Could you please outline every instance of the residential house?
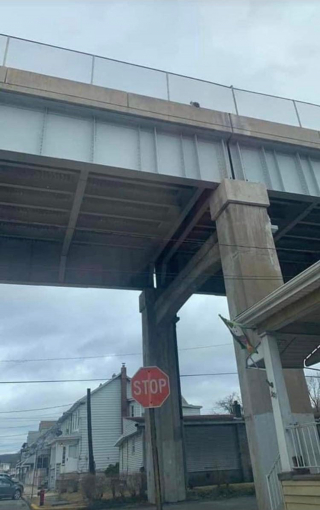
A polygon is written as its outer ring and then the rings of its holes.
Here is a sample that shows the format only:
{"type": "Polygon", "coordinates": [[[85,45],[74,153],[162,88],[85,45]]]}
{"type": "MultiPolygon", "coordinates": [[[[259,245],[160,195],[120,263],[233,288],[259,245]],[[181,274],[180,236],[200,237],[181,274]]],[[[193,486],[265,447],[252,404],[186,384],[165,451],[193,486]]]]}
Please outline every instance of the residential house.
{"type": "MultiPolygon", "coordinates": [[[[119,436],[123,433],[124,419],[130,416],[143,416],[143,409],[131,396],[130,378],[127,376],[126,367],[123,365],[120,373],[91,392],[91,404],[93,451],[96,470],[103,471],[109,466],[120,462],[120,449],[116,446],[119,436]]],[[[87,397],[85,396],[73,405],[58,421],[59,435],[55,434],[50,443],[51,449],[49,487],[56,488],[57,480],[82,473],[88,472],[88,458],[87,397]]],[[[192,406],[183,399],[183,412],[192,413],[200,413],[201,406],[192,406]]]]}
{"type": "MultiPolygon", "coordinates": [[[[188,415],[186,411],[183,418],[186,461],[189,485],[209,485],[224,482],[237,482],[252,481],[252,472],[244,420],[241,416],[227,415],[206,415],[194,414],[188,415]]],[[[138,416],[124,419],[123,433],[116,443],[120,451],[120,474],[127,475],[137,473],[146,468],[145,428],[144,417],[138,416]]]]}
{"type": "Polygon", "coordinates": [[[0,462],[0,473],[8,473],[10,471],[11,465],[10,463],[2,462],[0,462]]]}
{"type": "Polygon", "coordinates": [[[32,485],[39,486],[48,482],[50,453],[49,439],[56,433],[56,421],[40,421],[38,431],[29,431],[27,437],[27,441],[22,447],[20,454],[20,460],[16,466],[16,473],[19,479],[20,480],[27,485],[32,485]]]}

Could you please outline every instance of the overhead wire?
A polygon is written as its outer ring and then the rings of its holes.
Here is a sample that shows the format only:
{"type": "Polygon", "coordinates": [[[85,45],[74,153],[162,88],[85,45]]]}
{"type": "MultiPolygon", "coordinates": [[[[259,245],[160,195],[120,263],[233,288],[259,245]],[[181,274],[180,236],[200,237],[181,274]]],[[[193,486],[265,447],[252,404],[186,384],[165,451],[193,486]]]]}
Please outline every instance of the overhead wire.
{"type": "MultiPolygon", "coordinates": [[[[102,355],[88,356],[68,357],[46,358],[22,359],[8,359],[0,360],[0,363],[11,363],[18,362],[16,363],[37,362],[55,361],[70,360],[76,360],[97,359],[101,359],[113,357],[141,356],[143,352],[139,352],[135,353],[113,353],[102,355]]],[[[184,351],[204,349],[214,348],[218,347],[227,346],[234,346],[229,341],[228,343],[216,344],[212,345],[202,346],[183,348],[179,349],[179,351],[184,351]]]]}
{"type": "MultiPolygon", "coordinates": [[[[59,379],[37,380],[24,380],[4,381],[0,381],[0,385],[15,384],[31,384],[64,383],[69,382],[67,383],[78,382],[107,382],[112,380],[112,378],[106,378],[102,377],[100,378],[95,378],[73,379],[59,379]]],[[[181,374],[180,376],[181,378],[196,377],[206,377],[217,376],[234,375],[238,375],[238,372],[219,372],[215,373],[209,373],[187,374],[181,374]]],[[[314,377],[309,375],[305,375],[305,377],[314,377]]]]}
{"type": "MultiPolygon", "coordinates": [[[[211,278],[222,280],[237,280],[241,281],[246,280],[276,281],[293,278],[297,275],[281,275],[277,276],[255,275],[233,275],[212,273],[204,272],[203,274],[211,278]]],[[[150,271],[140,271],[117,269],[98,269],[95,267],[83,267],[81,268],[69,266],[68,270],[72,271],[73,270],[79,273],[84,273],[88,272],[97,273],[123,274],[141,276],[150,276],[150,271]]],[[[24,266],[23,262],[15,264],[0,264],[1,269],[14,266],[24,266]]],[[[56,270],[56,266],[46,266],[37,264],[38,269],[40,267],[43,269],[51,271],[56,270]]],[[[166,276],[173,277],[179,276],[180,272],[174,272],[166,271],[166,276]]],[[[190,276],[184,276],[184,280],[194,280],[194,277],[190,276]]]]}
{"type": "Polygon", "coordinates": [[[27,409],[19,410],[1,411],[0,410],[0,414],[6,414],[19,412],[19,413],[23,412],[27,412],[38,411],[47,410],[56,409],[64,407],[68,407],[74,404],[66,404],[62,405],[49,407],[39,408],[27,409]]]}

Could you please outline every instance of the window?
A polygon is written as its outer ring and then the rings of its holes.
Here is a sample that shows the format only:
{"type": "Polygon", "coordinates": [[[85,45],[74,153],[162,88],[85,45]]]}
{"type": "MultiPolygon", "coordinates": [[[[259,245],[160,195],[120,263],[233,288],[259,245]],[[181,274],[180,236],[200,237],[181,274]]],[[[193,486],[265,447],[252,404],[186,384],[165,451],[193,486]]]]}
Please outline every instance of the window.
{"type": "Polygon", "coordinates": [[[44,469],[48,468],[48,456],[39,456],[37,460],[37,468],[40,469],[44,469]]]}
{"type": "Polygon", "coordinates": [[[66,455],[66,448],[67,447],[63,446],[62,457],[62,465],[65,465],[66,455]]]}
{"type": "Polygon", "coordinates": [[[10,479],[6,480],[5,478],[0,478],[0,486],[3,487],[8,487],[12,485],[14,483],[9,480],[10,479]]]}
{"type": "Polygon", "coordinates": [[[73,412],[71,426],[71,431],[75,431],[79,430],[79,410],[77,410],[74,414],[73,412]]]}
{"type": "Polygon", "coordinates": [[[132,454],[135,454],[135,437],[133,437],[132,440],[132,454]]]}
{"type": "Polygon", "coordinates": [[[135,415],[135,413],[134,404],[131,404],[131,417],[134,417],[135,415]]]}
{"type": "Polygon", "coordinates": [[[73,445],[69,445],[69,457],[75,459],[78,457],[78,448],[77,444],[73,445]]]}

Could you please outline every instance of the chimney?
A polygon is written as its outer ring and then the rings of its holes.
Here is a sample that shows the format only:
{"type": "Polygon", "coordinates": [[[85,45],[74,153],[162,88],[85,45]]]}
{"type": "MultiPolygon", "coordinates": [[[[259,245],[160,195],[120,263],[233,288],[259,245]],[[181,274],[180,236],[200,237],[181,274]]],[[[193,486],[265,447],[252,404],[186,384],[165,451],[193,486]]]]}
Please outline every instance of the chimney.
{"type": "Polygon", "coordinates": [[[121,369],[121,432],[123,432],[123,419],[127,417],[128,416],[128,412],[127,391],[127,372],[125,364],[123,362],[121,369]]]}
{"type": "Polygon", "coordinates": [[[242,418],[241,406],[240,405],[238,402],[239,401],[234,401],[233,404],[233,415],[237,418],[242,418]]]}

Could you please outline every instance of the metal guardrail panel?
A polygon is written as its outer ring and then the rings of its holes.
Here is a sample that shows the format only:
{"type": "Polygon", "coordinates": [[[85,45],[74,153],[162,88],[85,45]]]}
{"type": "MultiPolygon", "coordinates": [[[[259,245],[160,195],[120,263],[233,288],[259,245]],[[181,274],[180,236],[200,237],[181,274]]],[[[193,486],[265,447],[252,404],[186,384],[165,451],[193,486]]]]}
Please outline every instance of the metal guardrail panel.
{"type": "Polygon", "coordinates": [[[201,107],[295,126],[299,126],[316,130],[320,130],[320,106],[308,103],[271,95],[238,89],[231,86],[227,86],[163,71],[93,55],[4,35],[0,35],[0,65],[42,74],[125,91],[190,105],[191,101],[200,103],[201,107]]]}
{"type": "Polygon", "coordinates": [[[4,36],[0,35],[0,65],[4,62],[5,50],[6,50],[7,40],[8,38],[4,36]]]}
{"type": "Polygon", "coordinates": [[[168,96],[166,74],[165,72],[149,69],[107,59],[98,57],[94,57],[92,83],[99,86],[121,90],[128,92],[150,96],[156,98],[167,100],[168,96]]]}
{"type": "Polygon", "coordinates": [[[230,113],[236,113],[235,105],[231,88],[222,86],[216,84],[194,79],[172,74],[168,74],[168,79],[170,100],[180,103],[184,103],[189,105],[191,101],[199,103],[201,107],[230,113]]]}
{"type": "Polygon", "coordinates": [[[249,116],[250,117],[259,118],[264,120],[298,126],[299,124],[293,102],[294,101],[276,97],[242,90],[234,89],[237,106],[239,115],[249,116]]]}
{"type": "Polygon", "coordinates": [[[320,130],[320,106],[312,104],[296,101],[297,110],[301,121],[301,125],[306,128],[317,130],[320,130]]]}
{"type": "Polygon", "coordinates": [[[6,66],[19,69],[66,79],[87,83],[91,83],[92,61],[92,56],[50,46],[43,45],[18,39],[10,38],[9,42],[8,51],[5,62],[6,66]]]}

